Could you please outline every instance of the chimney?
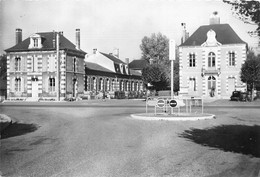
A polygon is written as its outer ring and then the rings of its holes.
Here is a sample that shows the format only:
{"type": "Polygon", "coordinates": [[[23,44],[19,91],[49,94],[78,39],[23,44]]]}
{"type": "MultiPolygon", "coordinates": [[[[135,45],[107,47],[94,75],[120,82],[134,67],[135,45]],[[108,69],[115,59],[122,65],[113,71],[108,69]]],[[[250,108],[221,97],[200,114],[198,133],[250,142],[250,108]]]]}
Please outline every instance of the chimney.
{"type": "Polygon", "coordinates": [[[113,52],[113,55],[118,58],[119,58],[119,49],[117,48],[115,48],[113,52]]]}
{"type": "Polygon", "coordinates": [[[21,41],[22,43],[22,29],[17,28],[16,31],[16,44],[20,43],[21,41]]]}
{"type": "Polygon", "coordinates": [[[182,44],[189,38],[189,34],[186,30],[186,23],[181,23],[181,24],[183,27],[182,36],[181,40],[181,44],[182,44]]]}
{"type": "Polygon", "coordinates": [[[129,58],[125,58],[125,62],[128,66],[129,62],[129,58]]]}
{"type": "Polygon", "coordinates": [[[216,11],[214,12],[212,12],[214,13],[210,15],[210,25],[216,24],[220,24],[220,17],[218,16],[218,12],[216,11]]]}
{"type": "Polygon", "coordinates": [[[97,49],[95,47],[93,50],[93,54],[96,54],[97,53],[97,49]]]}
{"type": "Polygon", "coordinates": [[[76,29],[76,49],[79,50],[80,50],[80,29],[76,29]]]}

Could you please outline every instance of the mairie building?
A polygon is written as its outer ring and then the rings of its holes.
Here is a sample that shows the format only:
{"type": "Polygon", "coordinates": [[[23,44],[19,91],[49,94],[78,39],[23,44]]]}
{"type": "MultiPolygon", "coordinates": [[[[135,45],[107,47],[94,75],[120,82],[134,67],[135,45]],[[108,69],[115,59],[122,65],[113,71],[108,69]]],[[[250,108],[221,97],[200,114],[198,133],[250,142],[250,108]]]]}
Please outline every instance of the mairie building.
{"type": "Polygon", "coordinates": [[[36,101],[41,99],[46,100],[63,100],[68,97],[78,97],[84,94],[85,76],[84,60],[86,52],[82,51],[80,48],[80,30],[76,28],[76,46],[64,36],[62,32],[46,32],[33,34],[24,40],[22,40],[22,29],[16,29],[16,45],[10,48],[5,50],[7,54],[7,99],[12,100],[12,99],[19,100],[36,101]]]}
{"type": "Polygon", "coordinates": [[[179,46],[180,92],[181,95],[209,98],[229,98],[234,90],[244,90],[247,86],[241,82],[240,73],[242,65],[246,59],[247,45],[236,33],[229,24],[221,24],[219,16],[216,13],[211,16],[209,25],[200,26],[196,31],[179,46]]]}

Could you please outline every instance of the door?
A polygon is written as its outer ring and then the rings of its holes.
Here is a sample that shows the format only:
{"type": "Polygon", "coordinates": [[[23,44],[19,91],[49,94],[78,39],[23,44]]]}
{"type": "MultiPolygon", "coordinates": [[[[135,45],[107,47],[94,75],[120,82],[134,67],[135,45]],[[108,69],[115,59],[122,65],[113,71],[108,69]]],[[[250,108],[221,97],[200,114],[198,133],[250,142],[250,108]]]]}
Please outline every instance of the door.
{"type": "Polygon", "coordinates": [[[32,97],[34,98],[38,98],[38,82],[36,81],[32,81],[32,97]]]}
{"type": "Polygon", "coordinates": [[[235,91],[235,78],[228,78],[228,95],[230,95],[231,96],[233,91],[235,91]]]}
{"type": "Polygon", "coordinates": [[[215,96],[216,88],[216,78],[213,76],[209,76],[208,79],[208,92],[211,97],[214,97],[215,96]]]}

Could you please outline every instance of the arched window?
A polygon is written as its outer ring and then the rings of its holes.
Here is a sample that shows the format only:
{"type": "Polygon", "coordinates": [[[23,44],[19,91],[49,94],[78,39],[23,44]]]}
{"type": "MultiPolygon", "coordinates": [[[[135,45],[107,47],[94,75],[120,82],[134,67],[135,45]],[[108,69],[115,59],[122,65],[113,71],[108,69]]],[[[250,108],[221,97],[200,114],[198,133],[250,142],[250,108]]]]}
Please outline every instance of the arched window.
{"type": "Polygon", "coordinates": [[[15,78],[15,91],[20,92],[21,90],[21,78],[15,78]]]}
{"type": "Polygon", "coordinates": [[[211,52],[210,52],[208,56],[208,67],[215,67],[216,62],[216,58],[215,53],[211,52]]]}
{"type": "Polygon", "coordinates": [[[16,57],[15,60],[15,71],[21,71],[21,58],[20,57],[16,57]]]}

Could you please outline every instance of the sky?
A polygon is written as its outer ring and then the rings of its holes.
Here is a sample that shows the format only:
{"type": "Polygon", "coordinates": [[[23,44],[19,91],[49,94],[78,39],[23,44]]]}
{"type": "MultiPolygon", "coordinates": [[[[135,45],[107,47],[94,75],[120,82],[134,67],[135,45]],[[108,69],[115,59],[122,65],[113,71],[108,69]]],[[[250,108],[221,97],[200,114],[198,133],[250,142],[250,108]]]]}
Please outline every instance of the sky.
{"type": "Polygon", "coordinates": [[[81,44],[81,49],[90,54],[95,47],[100,51],[106,53],[111,53],[115,48],[119,48],[119,58],[123,60],[128,57],[131,60],[136,59],[140,59],[142,54],[140,47],[143,36],[151,36],[151,34],[160,32],[165,35],[170,39],[174,39],[178,45],[180,44],[182,31],[181,23],[186,23],[186,28],[190,35],[200,26],[209,24],[209,17],[214,11],[218,11],[221,23],[228,23],[240,37],[251,46],[257,46],[257,39],[249,36],[247,31],[256,29],[257,26],[246,24],[235,17],[232,13],[231,6],[219,0],[0,0],[0,54],[3,54],[5,49],[9,48],[15,45],[15,28],[22,28],[23,40],[35,33],[40,32],[63,31],[64,36],[75,44],[75,29],[80,28],[81,44]]]}

